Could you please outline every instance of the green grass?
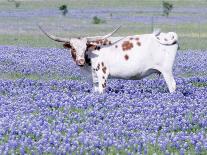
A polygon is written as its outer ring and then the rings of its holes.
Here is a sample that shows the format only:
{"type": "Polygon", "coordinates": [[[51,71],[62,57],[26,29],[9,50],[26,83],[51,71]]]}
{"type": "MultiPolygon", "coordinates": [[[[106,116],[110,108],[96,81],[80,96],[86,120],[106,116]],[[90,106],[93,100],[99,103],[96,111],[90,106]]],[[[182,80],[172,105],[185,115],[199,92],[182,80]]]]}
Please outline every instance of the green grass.
{"type": "MultiPolygon", "coordinates": [[[[169,25],[165,24],[165,25],[155,23],[153,27],[150,24],[146,25],[142,23],[118,23],[113,21],[109,19],[104,23],[99,25],[95,24],[95,25],[90,22],[93,19],[83,20],[82,21],[68,18],[60,18],[56,19],[49,17],[43,22],[43,28],[50,33],[59,36],[68,37],[72,36],[76,37],[80,36],[103,35],[109,33],[119,25],[123,25],[120,30],[113,35],[116,36],[123,36],[130,35],[147,33],[151,33],[153,28],[155,29],[158,28],[165,32],[169,31],[173,31],[177,32],[179,39],[180,46],[181,50],[190,49],[207,49],[207,24],[185,24],[169,25]],[[74,29],[72,30],[65,30],[61,28],[63,26],[50,26],[48,31],[48,23],[61,23],[61,25],[65,25],[70,22],[74,29]],[[84,25],[84,27],[79,30],[78,25],[84,25]]],[[[41,33],[36,24],[34,24],[31,31],[25,32],[18,32],[17,30],[12,33],[0,33],[0,45],[15,45],[19,46],[42,47],[53,47],[62,48],[62,44],[53,41],[48,38],[41,33]]],[[[8,24],[12,24],[12,20],[3,18],[2,20],[5,22],[8,22],[8,24]]],[[[22,24],[26,24],[32,21],[28,19],[20,22],[22,24]]],[[[43,21],[45,20],[41,19],[39,21],[43,21]]],[[[39,19],[35,19],[37,22],[39,19]]]]}
{"type": "MultiPolygon", "coordinates": [[[[110,155],[118,155],[116,154],[123,155],[127,155],[129,151],[130,152],[133,154],[132,152],[133,152],[132,148],[122,149],[118,150],[116,147],[113,146],[107,147],[105,149],[105,154],[110,155]]],[[[154,145],[150,144],[147,145],[148,150],[147,155],[153,155],[155,153],[158,155],[165,155],[166,153],[162,151],[161,150],[160,148],[154,145]]],[[[174,154],[172,155],[180,154],[180,153],[176,148],[168,146],[167,149],[169,154],[174,154]]],[[[186,155],[188,154],[192,155],[196,155],[198,153],[196,153],[194,148],[192,147],[194,146],[190,146],[185,152],[186,155]]],[[[199,154],[204,155],[207,153],[207,151],[206,150],[202,150],[199,154]]],[[[143,149],[141,153],[141,154],[145,154],[143,149]]]]}
{"type": "Polygon", "coordinates": [[[179,40],[180,49],[183,50],[192,49],[196,50],[197,49],[205,49],[207,48],[206,44],[207,46],[207,38],[203,38],[197,39],[199,38],[184,37],[180,37],[179,40]]]}
{"type": "MultiPolygon", "coordinates": [[[[122,36],[146,33],[151,33],[153,28],[160,28],[164,31],[174,31],[178,33],[181,50],[190,49],[207,49],[207,23],[173,24],[170,25],[166,24],[156,24],[156,20],[153,27],[151,24],[136,23],[125,21],[115,21],[109,18],[103,19],[107,23],[97,24],[92,23],[93,18],[85,19],[78,19],[70,16],[70,9],[73,8],[79,9],[84,8],[94,9],[95,8],[130,8],[137,9],[137,12],[133,13],[132,12],[128,13],[117,13],[122,16],[143,16],[150,17],[156,15],[161,15],[163,12],[151,12],[139,11],[139,8],[162,8],[162,0],[133,0],[129,1],[125,0],[100,0],[95,2],[91,0],[79,0],[79,2],[72,0],[40,0],[36,1],[30,0],[22,0],[19,8],[15,8],[14,3],[9,2],[5,0],[0,0],[0,10],[9,10],[13,11],[17,10],[28,10],[52,8],[58,10],[59,7],[64,4],[68,6],[67,7],[69,12],[67,17],[62,17],[60,12],[60,17],[37,17],[27,18],[9,17],[0,17],[1,22],[0,26],[6,27],[0,30],[0,44],[3,45],[31,46],[32,47],[55,47],[59,48],[62,47],[62,44],[52,41],[43,35],[37,27],[37,23],[42,23],[43,27],[49,32],[55,35],[67,37],[74,36],[80,36],[103,35],[111,31],[120,24],[122,27],[114,36],[122,36]],[[29,30],[22,30],[21,27],[25,25],[29,26],[29,30]],[[7,28],[7,25],[13,25],[13,28],[7,28]],[[64,25],[68,25],[68,29],[63,29],[64,25]]],[[[198,1],[190,0],[167,0],[171,3],[174,4],[174,8],[192,8],[203,8],[207,7],[207,0],[196,0],[198,1]]],[[[190,13],[177,12],[177,13],[172,12],[169,16],[187,16],[191,15],[195,17],[203,16],[207,16],[203,14],[202,15],[190,13]]]]}
{"type": "Polygon", "coordinates": [[[62,46],[62,44],[59,44],[49,39],[44,36],[38,35],[14,35],[2,34],[4,35],[0,35],[0,44],[3,45],[14,45],[21,46],[38,47],[54,47],[61,48],[62,46]]]}
{"type": "Polygon", "coordinates": [[[187,77],[198,76],[200,77],[207,76],[207,73],[205,72],[200,73],[196,72],[192,73],[187,73],[178,75],[178,77],[189,78],[187,77]]]}
{"type": "Polygon", "coordinates": [[[7,143],[9,138],[9,134],[3,134],[5,135],[1,136],[0,143],[1,146],[3,143],[7,143]]]}
{"type": "Polygon", "coordinates": [[[45,74],[46,75],[32,74],[27,74],[29,75],[18,73],[3,73],[0,75],[0,79],[13,80],[22,79],[22,78],[34,80],[42,80],[47,81],[52,80],[56,80],[60,81],[65,80],[82,80],[78,77],[68,76],[64,76],[56,74],[51,75],[45,74]]]}
{"type": "MultiPolygon", "coordinates": [[[[111,7],[113,8],[114,6],[119,7],[161,7],[162,5],[162,0],[130,0],[130,4],[128,0],[103,0],[95,1],[95,2],[91,0],[79,0],[78,3],[74,0],[40,0],[36,1],[30,0],[20,0],[21,4],[19,8],[17,9],[28,9],[45,8],[45,7],[49,8],[58,7],[63,4],[65,4],[69,7],[67,8],[85,8],[94,7],[92,8],[101,7],[111,7]]],[[[196,0],[198,1],[190,0],[167,0],[171,3],[176,7],[184,7],[182,6],[192,7],[196,6],[197,7],[206,7],[207,5],[207,1],[203,0],[196,0]]],[[[14,3],[9,2],[5,0],[0,0],[0,9],[4,9],[15,8],[15,7],[14,3]]]]}
{"type": "Polygon", "coordinates": [[[193,82],[192,85],[196,87],[207,87],[207,83],[203,82],[193,82]]]}
{"type": "MultiPolygon", "coordinates": [[[[21,35],[17,36],[13,35],[9,35],[3,34],[5,35],[0,35],[0,44],[3,45],[13,45],[17,46],[36,47],[50,47],[63,48],[62,45],[62,43],[58,43],[51,40],[44,36],[38,35],[21,35]]],[[[201,37],[199,38],[195,36],[183,37],[182,38],[182,34],[179,38],[180,49],[182,50],[191,49],[206,49],[207,47],[207,37],[201,37]]],[[[145,29],[141,29],[141,28],[136,30],[134,27],[134,34],[139,34],[146,33],[147,30],[145,29]]],[[[133,34],[133,31],[132,33],[128,33],[128,30],[124,28],[118,34],[121,34],[122,36],[126,35],[133,34]]],[[[116,37],[117,35],[117,34],[115,35],[116,37]]],[[[179,33],[178,34],[179,36],[179,33]]]]}

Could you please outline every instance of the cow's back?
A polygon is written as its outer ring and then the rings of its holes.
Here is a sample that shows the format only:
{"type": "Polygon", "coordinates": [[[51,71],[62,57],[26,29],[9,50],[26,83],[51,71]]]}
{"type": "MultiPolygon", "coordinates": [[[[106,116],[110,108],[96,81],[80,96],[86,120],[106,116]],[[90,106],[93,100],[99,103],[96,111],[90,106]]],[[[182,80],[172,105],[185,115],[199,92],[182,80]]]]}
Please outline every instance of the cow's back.
{"type": "Polygon", "coordinates": [[[118,78],[129,78],[137,76],[142,74],[150,64],[148,63],[152,63],[146,58],[150,56],[149,46],[147,46],[151,43],[151,39],[150,34],[145,34],[147,35],[140,35],[132,36],[125,38],[118,43],[114,45],[113,45],[109,48],[103,48],[100,52],[100,58],[106,63],[108,67],[110,72],[110,76],[118,78]]]}
{"type": "Polygon", "coordinates": [[[166,61],[173,62],[168,64],[172,66],[174,59],[174,53],[169,53],[172,52],[172,48],[177,48],[175,47],[169,48],[169,45],[166,49],[166,46],[160,44],[154,39],[154,35],[152,34],[145,34],[143,35],[139,35],[131,36],[127,37],[115,44],[109,47],[103,48],[99,51],[95,52],[100,56],[96,58],[99,59],[104,62],[107,66],[109,70],[110,74],[110,76],[115,78],[134,79],[140,79],[151,74],[155,72],[159,72],[156,70],[161,68],[161,66],[165,65],[166,61]]]}

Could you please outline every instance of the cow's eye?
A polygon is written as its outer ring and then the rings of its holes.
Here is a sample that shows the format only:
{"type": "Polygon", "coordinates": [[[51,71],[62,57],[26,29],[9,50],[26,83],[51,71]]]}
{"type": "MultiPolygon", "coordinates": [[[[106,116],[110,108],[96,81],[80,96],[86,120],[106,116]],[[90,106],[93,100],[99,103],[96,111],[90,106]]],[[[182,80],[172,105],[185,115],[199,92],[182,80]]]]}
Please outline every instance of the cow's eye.
{"type": "Polygon", "coordinates": [[[73,59],[76,60],[76,50],[75,49],[71,49],[71,54],[73,59]]]}

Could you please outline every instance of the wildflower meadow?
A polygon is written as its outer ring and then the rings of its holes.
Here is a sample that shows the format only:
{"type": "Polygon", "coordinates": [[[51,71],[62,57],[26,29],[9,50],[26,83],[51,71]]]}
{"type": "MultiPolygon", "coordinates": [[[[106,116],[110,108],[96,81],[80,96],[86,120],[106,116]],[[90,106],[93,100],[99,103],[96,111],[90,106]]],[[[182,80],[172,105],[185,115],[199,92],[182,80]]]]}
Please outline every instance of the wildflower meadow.
{"type": "Polygon", "coordinates": [[[45,2],[41,1],[19,1],[18,5],[8,1],[0,1],[0,154],[10,155],[39,154],[49,155],[58,154],[103,155],[107,154],[112,155],[132,155],[136,154],[153,155],[170,155],[178,154],[182,155],[207,154],[207,49],[206,24],[207,2],[201,1],[192,1],[192,6],[188,1],[178,2],[168,1],[175,5],[168,17],[162,16],[161,0],[143,2],[136,0],[130,2],[122,0],[102,1],[68,1],[62,0],[58,2],[53,0],[45,2]],[[165,31],[176,31],[179,37],[180,47],[176,55],[173,72],[177,86],[175,93],[169,93],[167,86],[162,75],[156,74],[140,80],[132,80],[110,79],[107,84],[105,94],[94,93],[89,74],[82,72],[72,59],[69,50],[62,48],[62,45],[51,41],[40,33],[37,27],[37,23],[41,23],[50,32],[61,35],[96,35],[108,32],[118,25],[123,25],[117,35],[127,35],[151,32],[152,28],[160,27],[165,31]],[[59,9],[60,5],[67,5],[67,12],[63,15],[59,9]],[[94,16],[105,22],[93,23],[94,16]]]}

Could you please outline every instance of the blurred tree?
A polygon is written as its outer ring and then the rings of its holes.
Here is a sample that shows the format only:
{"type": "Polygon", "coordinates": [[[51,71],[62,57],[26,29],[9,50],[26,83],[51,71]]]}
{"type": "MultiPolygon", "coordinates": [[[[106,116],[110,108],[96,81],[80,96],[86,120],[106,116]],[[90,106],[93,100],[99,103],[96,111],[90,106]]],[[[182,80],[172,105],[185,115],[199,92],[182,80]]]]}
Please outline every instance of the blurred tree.
{"type": "Polygon", "coordinates": [[[20,4],[22,3],[15,1],[15,6],[16,8],[20,7],[20,4]]]}
{"type": "Polygon", "coordinates": [[[162,2],[163,10],[163,16],[167,16],[168,17],[170,12],[171,12],[173,8],[173,4],[170,3],[166,1],[164,1],[162,2]]]}
{"type": "Polygon", "coordinates": [[[20,7],[21,3],[15,0],[8,0],[8,2],[14,2],[15,4],[16,9],[17,8],[20,7]]]}
{"type": "Polygon", "coordinates": [[[64,16],[68,13],[67,5],[64,4],[60,6],[59,9],[62,13],[63,17],[64,16]]]}
{"type": "Polygon", "coordinates": [[[95,24],[99,24],[107,22],[106,21],[101,19],[96,16],[93,17],[93,22],[91,23],[95,24]]]}

